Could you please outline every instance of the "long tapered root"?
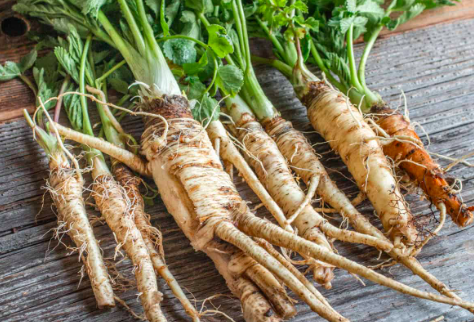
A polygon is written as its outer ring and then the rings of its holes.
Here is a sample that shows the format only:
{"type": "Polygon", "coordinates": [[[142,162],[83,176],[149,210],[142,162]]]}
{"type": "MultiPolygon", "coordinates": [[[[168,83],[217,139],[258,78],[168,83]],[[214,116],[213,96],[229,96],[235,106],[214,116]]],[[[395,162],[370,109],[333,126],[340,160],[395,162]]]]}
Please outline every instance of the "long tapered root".
{"type": "Polygon", "coordinates": [[[260,238],[256,238],[256,242],[283,265],[294,275],[314,294],[317,299],[330,308],[331,306],[324,297],[314,286],[309,280],[305,278],[303,274],[298,271],[298,269],[289,262],[284,256],[274,249],[272,245],[265,240],[260,238]]]}
{"type": "MultiPolygon", "coordinates": [[[[331,205],[335,211],[341,214],[345,218],[347,218],[351,225],[357,232],[374,237],[379,241],[388,245],[390,242],[381,231],[370,223],[368,219],[358,212],[354,206],[366,197],[361,191],[356,198],[351,202],[347,197],[336,185],[330,178],[312,147],[302,133],[294,129],[291,123],[279,117],[275,118],[264,122],[266,131],[272,136],[285,157],[288,159],[294,170],[307,184],[314,174],[320,176],[320,181],[318,186],[317,193],[323,200],[331,205]]],[[[401,250],[392,248],[388,254],[395,260],[405,266],[442,294],[449,297],[460,299],[457,295],[450,291],[444,284],[422,267],[416,259],[409,256],[408,252],[402,253],[401,250]]],[[[330,230],[322,229],[327,236],[341,239],[341,236],[336,237],[332,235],[330,230]]],[[[376,245],[372,246],[383,249],[380,244],[376,245]]]]}
{"type": "Polygon", "coordinates": [[[144,201],[139,191],[140,179],[134,176],[132,172],[124,164],[117,162],[113,162],[113,172],[116,179],[124,189],[131,203],[131,208],[133,213],[136,226],[140,231],[144,242],[148,251],[155,271],[165,280],[175,296],[180,302],[188,315],[195,322],[200,321],[199,314],[195,307],[191,303],[184,293],[181,287],[168,268],[165,262],[162,247],[161,234],[158,229],[152,226],[149,219],[149,215],[145,213],[145,209],[144,201]]]}
{"type": "Polygon", "coordinates": [[[130,152],[104,140],[78,132],[63,126],[58,123],[54,123],[55,126],[60,134],[66,138],[85,145],[99,150],[103,152],[125,164],[133,170],[144,176],[151,177],[151,174],[147,163],[140,157],[130,152]]]}
{"type": "Polygon", "coordinates": [[[364,120],[360,112],[345,99],[341,93],[329,87],[323,82],[309,82],[303,94],[302,101],[308,109],[308,116],[313,126],[329,143],[333,150],[337,152],[346,164],[360,189],[365,192],[372,203],[383,225],[386,232],[390,234],[391,239],[396,247],[410,246],[414,244],[418,236],[410,211],[399,190],[398,185],[391,171],[391,167],[384,155],[374,132],[364,120]]]}
{"type": "Polygon", "coordinates": [[[323,248],[306,240],[287,232],[280,228],[270,224],[264,220],[254,216],[241,216],[237,223],[239,228],[244,232],[252,236],[263,238],[276,245],[296,251],[304,256],[309,256],[341,268],[377,283],[403,293],[417,297],[442,303],[459,306],[469,310],[474,309],[474,303],[471,303],[423,291],[410,287],[386,277],[341,256],[327,251],[323,248]]]}
{"type": "Polygon", "coordinates": [[[86,267],[94,294],[99,308],[113,307],[115,306],[113,290],[106,268],[104,264],[100,247],[93,233],[92,227],[88,219],[85,208],[84,201],[82,197],[83,187],[83,183],[74,172],[67,159],[63,154],[59,153],[51,156],[49,165],[50,169],[49,186],[49,190],[55,205],[58,210],[58,220],[66,223],[66,230],[78,249],[86,267]]]}
{"type": "MultiPolygon", "coordinates": [[[[349,321],[333,310],[332,310],[318,300],[297,278],[276,259],[259,246],[250,238],[237,229],[235,226],[228,222],[222,221],[216,227],[216,235],[222,239],[236,246],[258,262],[267,268],[281,280],[294,292],[310,306],[312,310],[316,312],[322,317],[330,321],[349,321]]],[[[293,234],[286,232],[291,235],[293,234]]]]}
{"type": "Polygon", "coordinates": [[[393,110],[386,106],[375,106],[370,110],[373,114],[373,118],[379,127],[391,137],[404,136],[414,139],[418,144],[412,143],[407,140],[400,141],[396,140],[383,146],[383,152],[397,163],[423,190],[430,201],[437,206],[443,203],[446,207],[447,212],[455,223],[463,228],[473,222],[474,216],[468,208],[452,190],[444,176],[444,172],[425,149],[409,120],[402,115],[398,110],[393,110]]]}
{"type": "Polygon", "coordinates": [[[220,147],[219,149],[221,157],[228,162],[232,162],[248,184],[264,205],[282,227],[289,231],[293,231],[293,230],[290,224],[286,224],[286,218],[282,210],[269,194],[238,150],[227,134],[227,133],[222,123],[218,121],[214,121],[209,124],[207,131],[211,139],[219,139],[220,143],[220,147]]]}
{"type": "MultiPolygon", "coordinates": [[[[168,211],[174,216],[176,221],[196,249],[205,251],[214,261],[220,273],[226,280],[233,293],[241,298],[244,314],[249,318],[249,311],[256,314],[250,321],[276,321],[280,319],[268,309],[268,305],[264,301],[250,303],[247,296],[243,297],[241,285],[245,285],[244,289],[255,289],[255,284],[249,284],[244,281],[250,281],[242,276],[233,275],[228,265],[230,259],[226,259],[228,251],[221,250],[213,251],[217,248],[214,233],[216,224],[222,220],[231,220],[233,208],[245,203],[238,194],[228,174],[224,172],[210,141],[201,125],[192,119],[186,98],[177,96],[171,97],[165,97],[152,101],[145,101],[144,109],[164,116],[169,126],[165,143],[155,139],[161,137],[165,125],[151,119],[146,122],[146,128],[142,140],[142,152],[150,160],[154,178],[168,211]],[[256,306],[261,304],[263,308],[256,306]]],[[[251,298],[262,299],[256,294],[252,294],[251,298]]],[[[268,299],[272,302],[272,294],[266,294],[268,299]]],[[[264,295],[266,290],[261,290],[264,295]]],[[[222,242],[218,244],[229,244],[222,242]]]]}
{"type": "Polygon", "coordinates": [[[162,294],[158,289],[156,277],[151,259],[146,245],[140,232],[134,222],[134,216],[129,199],[123,188],[116,182],[110,174],[102,174],[94,178],[93,193],[94,200],[102,214],[105,218],[108,225],[114,233],[119,243],[118,247],[122,246],[135,267],[135,275],[137,282],[137,288],[140,293],[140,298],[146,315],[149,321],[154,322],[162,322],[166,321],[161,309],[160,304],[162,300],[162,294]]]}
{"type": "MultiPolygon", "coordinates": [[[[245,148],[245,154],[247,161],[252,167],[260,180],[265,186],[272,197],[285,213],[287,219],[298,211],[300,213],[294,220],[292,224],[297,230],[299,235],[312,241],[326,248],[327,250],[332,251],[332,247],[318,226],[323,222],[323,218],[314,210],[310,204],[306,204],[302,210],[298,210],[300,206],[305,204],[305,199],[306,195],[296,182],[286,161],[279,151],[277,146],[271,138],[263,129],[253,116],[244,112],[236,123],[236,127],[239,140],[245,148]]],[[[331,287],[330,283],[334,275],[330,266],[321,263],[313,268],[315,280],[327,288],[331,287]]],[[[237,109],[237,106],[231,106],[231,114],[233,109],[237,109]]],[[[286,220],[283,226],[289,224],[286,220]]]]}

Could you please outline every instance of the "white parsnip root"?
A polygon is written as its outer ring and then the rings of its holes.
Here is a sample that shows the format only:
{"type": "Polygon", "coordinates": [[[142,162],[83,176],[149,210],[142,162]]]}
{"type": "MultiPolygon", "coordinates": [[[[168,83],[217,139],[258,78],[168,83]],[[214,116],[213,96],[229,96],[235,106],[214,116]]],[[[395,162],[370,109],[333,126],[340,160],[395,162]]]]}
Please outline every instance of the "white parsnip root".
{"type": "Polygon", "coordinates": [[[147,318],[151,322],[162,322],[166,321],[161,309],[160,304],[162,300],[162,294],[158,289],[156,277],[151,259],[146,245],[139,230],[134,223],[134,216],[130,201],[124,189],[119,185],[108,171],[102,171],[95,167],[92,173],[94,181],[93,188],[93,197],[101,213],[114,234],[118,243],[116,251],[123,247],[134,266],[134,270],[141,301],[143,307],[147,318]]]}
{"type": "Polygon", "coordinates": [[[71,168],[69,161],[63,153],[60,152],[51,154],[49,162],[50,174],[48,188],[58,212],[58,221],[66,224],[65,229],[78,249],[80,257],[83,258],[91,283],[92,288],[99,308],[115,307],[113,290],[108,273],[104,264],[100,247],[95,237],[85,209],[84,201],[82,196],[83,190],[83,181],[81,175],[71,168]]]}
{"type": "Polygon", "coordinates": [[[175,296],[180,302],[188,315],[191,317],[192,321],[196,322],[200,321],[199,314],[196,309],[187,298],[180,286],[170,271],[165,263],[161,232],[156,228],[151,225],[149,216],[145,211],[145,206],[143,198],[140,193],[139,188],[141,180],[132,173],[124,164],[117,162],[113,162],[112,169],[114,175],[119,184],[122,186],[130,201],[131,210],[134,216],[135,225],[139,229],[151,259],[155,272],[161,276],[166,282],[175,296]]]}
{"type": "Polygon", "coordinates": [[[396,247],[412,246],[416,241],[418,234],[414,225],[412,216],[398,188],[398,184],[393,175],[389,164],[377,140],[377,136],[364,120],[359,111],[347,101],[343,94],[329,87],[323,82],[309,82],[302,99],[308,110],[308,116],[315,130],[319,132],[329,143],[333,150],[339,154],[354,178],[360,190],[367,194],[375,209],[386,231],[396,247]]]}
{"type": "MultiPolygon", "coordinates": [[[[331,252],[326,249],[255,216],[250,211],[247,205],[240,197],[228,174],[224,172],[217,156],[205,131],[201,125],[192,119],[186,100],[180,96],[165,97],[144,102],[144,108],[154,113],[161,114],[167,121],[169,130],[165,140],[161,139],[165,125],[160,121],[148,119],[142,141],[142,151],[147,157],[155,180],[167,208],[195,248],[211,254],[217,237],[237,247],[247,255],[274,274],[276,278],[282,282],[299,296],[316,312],[329,321],[348,321],[323,303],[289,270],[281,262],[255,243],[248,235],[265,239],[270,243],[296,251],[305,256],[337,266],[381,284],[414,296],[466,308],[472,308],[473,304],[417,290],[395,281],[331,252]]],[[[120,154],[111,155],[120,161],[120,154]]],[[[226,270],[227,279],[228,283],[230,273],[226,270]]]]}

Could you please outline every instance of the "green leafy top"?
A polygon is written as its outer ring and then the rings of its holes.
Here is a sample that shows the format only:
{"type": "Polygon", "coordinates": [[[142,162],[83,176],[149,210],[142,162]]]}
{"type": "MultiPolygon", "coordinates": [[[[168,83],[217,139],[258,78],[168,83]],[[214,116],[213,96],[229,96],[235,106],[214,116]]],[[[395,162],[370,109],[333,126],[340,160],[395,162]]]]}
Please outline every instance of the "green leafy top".
{"type": "Polygon", "coordinates": [[[4,65],[0,65],[0,81],[6,81],[20,76],[27,70],[31,68],[36,60],[37,56],[37,50],[33,48],[33,50],[22,58],[19,63],[17,63],[10,61],[5,62],[4,65]]]}
{"type": "Polygon", "coordinates": [[[373,105],[381,102],[381,97],[367,87],[365,79],[365,69],[369,54],[380,32],[384,27],[390,30],[394,30],[400,25],[414,18],[426,9],[447,5],[454,5],[454,2],[447,0],[392,0],[385,9],[383,0],[340,0],[330,4],[326,3],[322,5],[317,3],[311,7],[309,15],[318,20],[322,26],[320,32],[311,32],[315,46],[311,60],[319,66],[326,74],[331,82],[344,92],[350,92],[350,96],[353,102],[359,104],[363,100],[362,109],[368,109],[373,105]],[[353,43],[360,35],[364,36],[366,43],[359,65],[356,66],[353,50],[353,43]]]}
{"type": "MultiPolygon", "coordinates": [[[[68,19],[80,36],[85,36],[80,30],[85,30],[96,38],[116,48],[123,56],[127,62],[136,80],[140,85],[142,95],[159,97],[164,94],[173,95],[180,95],[179,88],[169,68],[162,52],[155,39],[155,33],[151,25],[153,18],[146,12],[144,0],[129,1],[125,0],[112,1],[106,0],[91,0],[72,2],[64,0],[20,0],[14,9],[24,14],[28,14],[39,18],[45,23],[55,26],[55,19],[68,19]]],[[[68,56],[60,49],[58,53],[66,63],[71,62],[68,56]]],[[[158,8],[156,3],[152,1],[147,1],[147,7],[158,8]]],[[[166,30],[167,19],[162,19],[162,24],[166,30]]],[[[171,22],[172,14],[171,9],[167,20],[171,22]]],[[[75,77],[76,73],[71,69],[71,76],[75,77]]],[[[66,28],[61,28],[60,32],[64,32],[66,28]]]]}

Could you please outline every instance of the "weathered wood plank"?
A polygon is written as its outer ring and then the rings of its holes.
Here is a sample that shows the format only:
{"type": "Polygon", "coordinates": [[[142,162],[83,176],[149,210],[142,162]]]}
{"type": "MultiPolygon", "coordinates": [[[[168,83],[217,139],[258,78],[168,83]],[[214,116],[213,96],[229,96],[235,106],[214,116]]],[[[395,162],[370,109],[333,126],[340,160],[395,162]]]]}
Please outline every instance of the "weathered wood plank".
{"type": "MultiPolygon", "coordinates": [[[[133,321],[132,317],[121,308],[105,311],[97,310],[87,276],[78,287],[80,266],[76,255],[68,256],[64,247],[59,246],[45,257],[55,220],[50,198],[46,196],[43,211],[35,218],[41,207],[42,192],[41,188],[47,175],[47,166],[44,156],[23,121],[13,121],[0,126],[0,241],[0,320],[5,321],[58,321],[133,321]]],[[[474,114],[471,107],[473,101],[472,88],[474,89],[472,39],[474,21],[470,20],[425,29],[399,35],[378,42],[368,68],[368,82],[396,107],[401,89],[406,93],[412,119],[422,124],[431,136],[431,151],[459,157],[472,149],[474,138],[474,114]]],[[[441,315],[448,321],[471,321],[473,316],[459,309],[411,298],[369,283],[363,288],[352,276],[338,269],[333,291],[321,290],[338,311],[355,321],[429,321],[441,315]]],[[[148,207],[154,225],[160,227],[164,235],[167,261],[180,284],[201,300],[217,293],[230,294],[210,261],[203,254],[195,252],[159,201],[152,207],[148,207]]],[[[439,237],[433,240],[418,257],[426,268],[468,299],[474,299],[473,283],[469,277],[474,273],[474,267],[468,263],[474,260],[474,244],[471,228],[460,230],[449,223],[439,237]]],[[[258,75],[267,93],[279,109],[301,129],[310,131],[304,110],[292,93],[289,83],[275,70],[259,67],[258,75]]],[[[376,251],[362,246],[336,243],[340,253],[367,265],[378,263],[376,251]]],[[[160,287],[165,293],[164,310],[170,321],[183,321],[184,312],[161,280],[160,287]]],[[[463,195],[466,201],[474,201],[474,174],[472,170],[458,165],[451,174],[463,179],[464,188],[463,195]]],[[[397,266],[382,272],[402,282],[424,289],[430,289],[404,268],[397,266]]],[[[113,258],[115,245],[109,229],[99,224],[94,230],[107,258],[113,258]]],[[[212,302],[238,321],[242,321],[238,301],[223,297],[212,302]]],[[[324,163],[332,169],[348,174],[343,164],[332,153],[324,154],[324,163]]],[[[430,213],[426,203],[415,196],[408,198],[414,213],[425,215],[430,213]]],[[[299,314],[293,321],[321,321],[301,302],[298,306],[299,314]]],[[[344,191],[353,195],[357,192],[355,186],[338,174],[333,172],[333,176],[344,191]]],[[[137,311],[141,310],[136,298],[136,289],[120,295],[137,311]]],[[[129,118],[125,127],[137,136],[141,130],[141,120],[129,118]]],[[[253,202],[258,200],[237,177],[238,189],[253,202]]],[[[118,267],[130,275],[131,267],[127,260],[118,267]]],[[[367,202],[359,208],[370,217],[372,209],[367,202]]],[[[321,138],[312,132],[308,135],[314,143],[321,142],[321,138]]],[[[320,154],[328,151],[328,145],[315,146],[320,154]]],[[[0,86],[0,97],[12,89],[0,86]]],[[[25,103],[21,107],[31,106],[32,99],[25,103]]],[[[262,208],[257,213],[269,216],[262,208]]],[[[65,236],[64,241],[70,245],[69,239],[65,236]]],[[[98,214],[91,209],[90,215],[98,214]]],[[[443,165],[450,163],[441,159],[443,165]]],[[[217,316],[214,321],[223,321],[217,316]]]]}

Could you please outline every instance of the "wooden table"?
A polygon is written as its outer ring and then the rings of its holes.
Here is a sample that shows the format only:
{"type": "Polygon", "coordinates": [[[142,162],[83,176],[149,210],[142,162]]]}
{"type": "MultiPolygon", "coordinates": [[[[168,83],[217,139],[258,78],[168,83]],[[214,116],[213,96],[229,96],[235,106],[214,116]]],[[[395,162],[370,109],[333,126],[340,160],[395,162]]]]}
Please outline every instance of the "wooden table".
{"type": "MultiPolygon", "coordinates": [[[[97,310],[88,276],[81,280],[80,271],[82,265],[76,254],[71,255],[51,237],[56,221],[50,198],[42,189],[48,174],[46,158],[23,120],[19,118],[21,109],[34,107],[34,97],[19,80],[0,83],[0,229],[0,322],[23,321],[133,321],[132,317],[120,306],[108,311],[97,310]]],[[[430,151],[453,157],[461,157],[474,149],[474,20],[472,15],[473,1],[465,1],[464,7],[432,12],[427,28],[419,28],[423,21],[417,20],[412,31],[386,36],[376,44],[369,62],[367,76],[369,85],[380,92],[393,106],[399,106],[401,90],[406,94],[411,119],[424,127],[431,140],[430,151]]],[[[427,322],[442,316],[448,321],[474,321],[474,316],[464,310],[406,296],[367,281],[365,287],[345,271],[337,270],[333,290],[321,290],[336,310],[353,321],[374,321],[427,322]]],[[[181,285],[196,299],[198,308],[204,299],[215,294],[224,295],[211,303],[238,321],[242,321],[239,302],[232,298],[223,280],[205,255],[194,251],[160,201],[147,209],[152,216],[152,223],[163,231],[167,263],[181,285]]],[[[423,266],[466,299],[474,301],[474,240],[472,227],[458,229],[449,220],[440,235],[429,243],[418,257],[423,266]]],[[[289,84],[276,70],[259,66],[258,76],[268,95],[285,116],[293,121],[298,129],[310,131],[304,109],[295,97],[289,84]]],[[[348,174],[342,162],[332,153],[327,154],[328,145],[316,145],[333,177],[346,193],[353,196],[357,193],[356,187],[338,173],[348,174]]],[[[0,35],[0,62],[15,60],[28,52],[33,44],[22,37],[12,39],[0,35]]],[[[366,265],[378,264],[387,257],[377,260],[378,252],[368,247],[335,243],[341,254],[366,265]]],[[[161,278],[158,285],[165,295],[163,309],[170,321],[185,321],[184,311],[161,278]]],[[[463,199],[470,204],[474,198],[474,169],[456,165],[450,174],[463,180],[463,199]]],[[[427,285],[404,268],[397,265],[391,268],[382,269],[382,273],[414,287],[429,290],[427,285]]],[[[108,261],[112,262],[115,243],[108,226],[98,224],[94,229],[108,261]]],[[[431,215],[429,204],[416,196],[407,197],[414,214],[431,215]]],[[[299,315],[292,321],[318,321],[322,320],[305,305],[298,303],[299,315]]],[[[141,312],[136,289],[133,288],[119,295],[135,310],[141,312]]],[[[235,182],[245,198],[257,205],[258,200],[237,176],[235,182]]],[[[128,118],[124,127],[138,136],[142,128],[140,119],[128,118]]],[[[126,276],[131,276],[131,263],[126,259],[115,266],[126,276]]],[[[0,1],[0,20],[8,14],[13,1],[0,1]]],[[[366,202],[358,208],[373,219],[371,206],[366,202]]],[[[314,143],[323,141],[317,134],[307,133],[314,143]]],[[[223,316],[206,317],[207,321],[224,321],[223,316]]],[[[259,215],[268,217],[267,213],[260,207],[259,215]]],[[[62,241],[66,244],[72,243],[66,235],[62,241]]],[[[441,165],[447,165],[450,161],[440,160],[441,165]]],[[[91,207],[90,215],[98,215],[91,207]]]]}

